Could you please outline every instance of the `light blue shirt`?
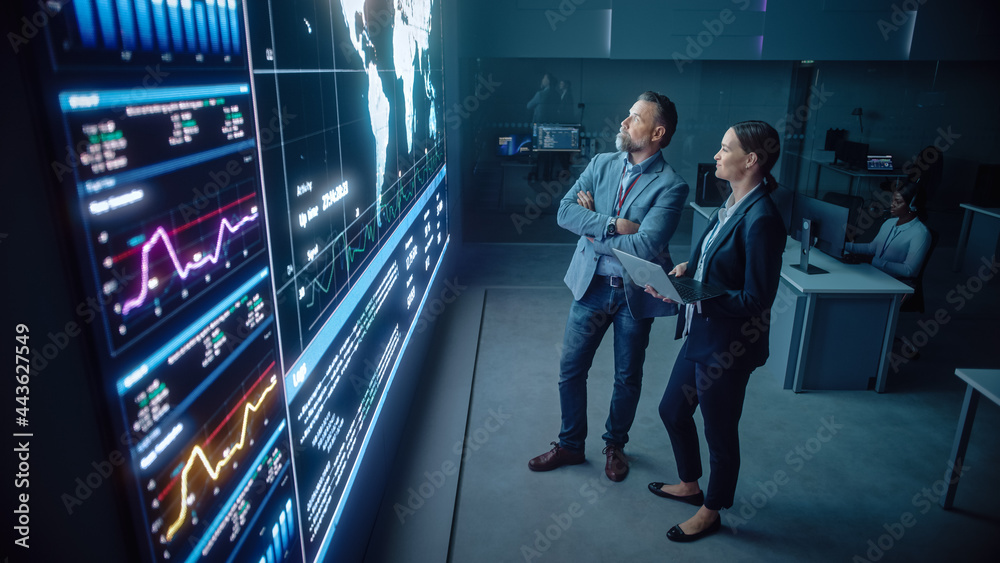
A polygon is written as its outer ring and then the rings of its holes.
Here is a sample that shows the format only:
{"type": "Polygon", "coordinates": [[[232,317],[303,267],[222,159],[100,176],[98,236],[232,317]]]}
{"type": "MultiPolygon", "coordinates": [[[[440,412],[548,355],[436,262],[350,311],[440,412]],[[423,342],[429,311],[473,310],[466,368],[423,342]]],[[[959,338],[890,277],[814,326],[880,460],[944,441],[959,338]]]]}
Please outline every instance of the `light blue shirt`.
{"type": "Polygon", "coordinates": [[[929,230],[919,219],[915,218],[902,225],[898,225],[898,219],[890,219],[883,223],[874,240],[868,243],[846,243],[845,249],[853,253],[874,255],[871,265],[897,278],[904,279],[917,277],[930,246],[931,238],[929,230]]]}
{"type": "MultiPolygon", "coordinates": [[[[640,163],[630,164],[628,152],[623,158],[623,175],[619,186],[615,193],[612,211],[617,213],[619,200],[632,184],[655,163],[662,157],[661,152],[658,151],[640,163]]],[[[595,273],[598,275],[622,277],[624,269],[617,257],[609,255],[601,255],[598,262],[595,273]]]]}

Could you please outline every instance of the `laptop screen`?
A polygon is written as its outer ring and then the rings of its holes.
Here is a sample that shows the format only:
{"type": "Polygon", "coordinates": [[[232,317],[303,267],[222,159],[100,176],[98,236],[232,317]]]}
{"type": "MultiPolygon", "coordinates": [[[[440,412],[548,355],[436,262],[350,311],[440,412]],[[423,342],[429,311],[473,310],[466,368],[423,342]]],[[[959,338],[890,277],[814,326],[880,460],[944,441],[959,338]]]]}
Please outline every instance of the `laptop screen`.
{"type": "Polygon", "coordinates": [[[867,170],[893,170],[892,155],[867,155],[867,170]]]}

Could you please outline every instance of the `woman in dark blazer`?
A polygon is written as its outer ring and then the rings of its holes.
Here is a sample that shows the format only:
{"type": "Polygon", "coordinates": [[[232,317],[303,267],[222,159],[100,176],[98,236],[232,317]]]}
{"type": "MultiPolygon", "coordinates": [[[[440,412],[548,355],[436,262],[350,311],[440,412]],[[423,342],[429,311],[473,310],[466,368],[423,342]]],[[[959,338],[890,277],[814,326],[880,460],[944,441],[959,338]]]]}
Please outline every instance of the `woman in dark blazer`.
{"type": "MultiPolygon", "coordinates": [[[[694,541],[721,529],[719,510],[733,506],[740,462],[738,428],[747,384],[752,370],[764,364],[768,356],[769,311],[777,292],[786,233],[781,216],[768,194],[778,186],[771,171],[780,154],[780,140],[774,128],[761,121],[738,122],[726,132],[716,157],[716,177],[730,181],[733,195],[709,222],[706,231],[693,247],[689,262],[678,264],[669,274],[677,276],[687,275],[724,290],[723,295],[681,308],[676,337],[686,336],[658,409],[670,438],[680,480],[679,484],[649,483],[652,494],[701,507],[692,518],[668,530],[667,537],[674,541],[694,541]],[[702,472],[698,435],[692,414],[700,404],[704,420],[705,434],[710,453],[710,476],[706,493],[697,484],[702,472]]],[[[666,301],[648,285],[646,291],[666,301]]]]}

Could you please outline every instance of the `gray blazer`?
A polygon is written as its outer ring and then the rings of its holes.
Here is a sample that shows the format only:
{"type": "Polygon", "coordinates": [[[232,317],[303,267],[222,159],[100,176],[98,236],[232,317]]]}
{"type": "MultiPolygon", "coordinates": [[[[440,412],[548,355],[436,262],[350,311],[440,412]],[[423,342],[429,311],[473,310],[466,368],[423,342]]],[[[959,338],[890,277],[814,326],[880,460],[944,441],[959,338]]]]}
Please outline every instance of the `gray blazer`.
{"type": "MultiPolygon", "coordinates": [[[[663,158],[653,165],[640,177],[623,204],[620,216],[640,224],[637,234],[606,236],[607,222],[612,215],[623,168],[624,152],[598,154],[594,157],[575,184],[561,200],[558,212],[559,226],[581,236],[564,280],[576,299],[582,298],[593,278],[599,255],[613,255],[612,248],[658,263],[668,272],[674,265],[669,252],[668,243],[678,224],[681,212],[689,191],[688,185],[663,158]],[[593,193],[595,210],[588,210],[577,203],[576,196],[581,190],[593,193]]],[[[636,319],[677,314],[676,305],[665,303],[644,292],[644,288],[632,283],[626,271],[625,278],[626,298],[631,314],[636,319]]]]}

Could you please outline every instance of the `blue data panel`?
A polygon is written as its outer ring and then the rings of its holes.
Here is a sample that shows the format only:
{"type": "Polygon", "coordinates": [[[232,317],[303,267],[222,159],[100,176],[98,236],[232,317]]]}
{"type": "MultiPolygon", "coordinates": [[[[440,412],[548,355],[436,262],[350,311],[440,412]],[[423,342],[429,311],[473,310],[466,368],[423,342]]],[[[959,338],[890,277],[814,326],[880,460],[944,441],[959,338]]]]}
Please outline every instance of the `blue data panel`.
{"type": "MultiPolygon", "coordinates": [[[[157,561],[231,561],[235,552],[250,557],[264,549],[252,539],[287,517],[287,505],[294,496],[292,461],[267,246],[251,90],[248,82],[220,83],[147,89],[66,89],[56,94],[67,145],[77,148],[75,165],[63,176],[77,231],[78,256],[97,328],[103,385],[112,394],[118,435],[127,437],[129,470],[135,487],[131,491],[147,559],[157,561]]],[[[275,561],[300,561],[299,537],[284,534],[275,561]]]]}
{"type": "Polygon", "coordinates": [[[249,85],[243,83],[192,88],[162,88],[139,92],[125,90],[61,92],[60,99],[71,144],[81,150],[73,174],[94,279],[102,294],[101,312],[109,349],[114,356],[178,316],[186,316],[201,295],[211,292],[266,255],[261,197],[256,172],[249,85]],[[212,193],[211,200],[203,195],[206,189],[212,193]]]}
{"type": "MultiPolygon", "coordinates": [[[[85,0],[65,5],[49,26],[52,68],[45,81],[49,117],[59,156],[52,166],[72,224],[68,237],[79,266],[76,282],[84,296],[82,312],[96,348],[96,383],[106,395],[112,434],[126,448],[123,462],[141,561],[251,561],[269,554],[274,562],[302,561],[291,446],[268,247],[255,108],[248,62],[231,47],[241,36],[228,32],[229,52],[211,45],[207,3],[201,0],[85,0]],[[278,529],[278,543],[260,541],[278,529]]],[[[235,29],[242,29],[242,4],[210,3],[215,22],[223,14],[235,29]]]]}
{"type": "Polygon", "coordinates": [[[290,119],[281,121],[282,145],[262,154],[279,329],[293,446],[304,552],[307,562],[336,558],[337,537],[351,517],[343,512],[350,496],[372,494],[354,487],[373,432],[382,419],[382,406],[392,392],[399,362],[410,339],[448,243],[447,191],[445,166],[440,6],[438,2],[399,2],[395,11],[375,24],[358,4],[272,1],[270,22],[250,22],[250,35],[271,49],[251,48],[258,104],[270,104],[290,119]],[[333,21],[332,30],[321,22],[333,21]]]}
{"type": "Polygon", "coordinates": [[[443,166],[391,239],[381,250],[287,376],[286,383],[300,500],[303,504],[302,526],[309,531],[303,537],[307,561],[323,561],[342,517],[345,504],[386,397],[390,392],[402,353],[415,329],[430,287],[448,242],[446,227],[444,171],[443,166]]]}
{"type": "Polygon", "coordinates": [[[445,153],[441,10],[438,0],[404,0],[386,5],[378,19],[370,18],[370,6],[326,0],[79,0],[52,8],[43,91],[55,156],[53,170],[70,223],[64,236],[77,268],[73,284],[84,297],[86,322],[94,349],[94,381],[105,397],[111,433],[125,446],[124,473],[141,561],[290,562],[336,560],[353,521],[348,500],[378,505],[382,493],[358,477],[382,447],[368,449],[379,425],[388,430],[400,415],[383,410],[411,372],[399,369],[445,258],[450,239],[445,153]]]}

